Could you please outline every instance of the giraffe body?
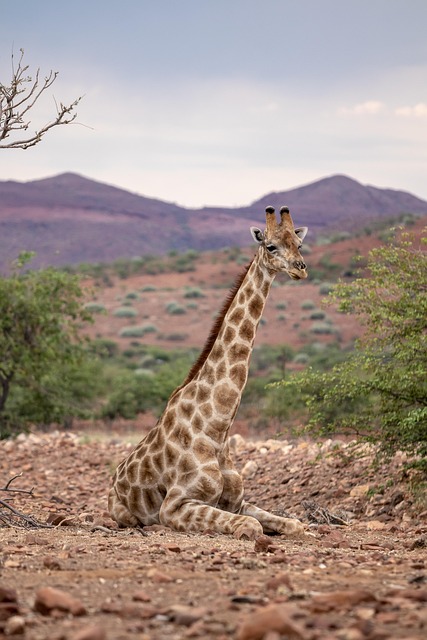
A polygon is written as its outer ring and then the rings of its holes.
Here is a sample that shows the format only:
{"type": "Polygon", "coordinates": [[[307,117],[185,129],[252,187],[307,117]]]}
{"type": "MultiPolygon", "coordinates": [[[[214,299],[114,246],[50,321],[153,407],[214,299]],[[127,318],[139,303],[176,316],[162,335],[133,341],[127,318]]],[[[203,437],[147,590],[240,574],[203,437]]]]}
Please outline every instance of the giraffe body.
{"type": "Polygon", "coordinates": [[[298,250],[307,229],[294,229],[288,210],[282,211],[282,223],[277,225],[275,214],[267,209],[267,228],[264,234],[258,229],[251,230],[260,247],[258,252],[226,302],[201,355],[180,387],[173,392],[158,423],[117,468],[109,496],[109,512],[120,526],[139,526],[160,523],[179,531],[197,532],[207,529],[252,539],[266,531],[293,534],[303,530],[300,521],[276,516],[245,502],[242,478],[236,470],[229,452],[228,433],[237,411],[247,379],[250,359],[256,332],[276,272],[283,270],[296,279],[307,277],[306,269],[298,250]]]}

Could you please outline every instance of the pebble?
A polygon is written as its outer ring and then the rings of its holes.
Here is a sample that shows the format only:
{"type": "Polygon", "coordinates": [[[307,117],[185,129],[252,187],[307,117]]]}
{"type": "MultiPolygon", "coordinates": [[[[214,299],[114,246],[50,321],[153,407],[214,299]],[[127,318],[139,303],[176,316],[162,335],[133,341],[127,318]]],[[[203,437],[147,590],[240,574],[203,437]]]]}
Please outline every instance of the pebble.
{"type": "Polygon", "coordinates": [[[268,633],[274,632],[285,636],[290,639],[299,639],[304,640],[308,637],[300,624],[294,621],[293,617],[297,611],[293,606],[281,605],[270,605],[246,616],[239,628],[237,632],[237,640],[263,640],[268,633]]]}
{"type": "Polygon", "coordinates": [[[49,616],[56,610],[70,613],[74,616],[81,616],[86,614],[86,610],[82,602],[70,594],[64,591],[50,587],[42,587],[36,591],[34,606],[34,610],[44,615],[49,616]]]}

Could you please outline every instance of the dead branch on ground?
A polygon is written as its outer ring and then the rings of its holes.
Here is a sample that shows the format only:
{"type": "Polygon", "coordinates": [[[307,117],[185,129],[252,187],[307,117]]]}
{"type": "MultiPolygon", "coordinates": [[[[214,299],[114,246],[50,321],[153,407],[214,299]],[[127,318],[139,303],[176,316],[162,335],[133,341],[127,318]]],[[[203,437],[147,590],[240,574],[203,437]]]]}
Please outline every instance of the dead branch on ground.
{"type": "MultiPolygon", "coordinates": [[[[35,518],[33,516],[24,514],[13,507],[8,501],[0,499],[0,527],[4,526],[9,527],[32,528],[51,528],[50,524],[41,523],[35,518]]],[[[0,490],[8,493],[15,493],[26,494],[32,496],[34,495],[34,486],[29,490],[11,488],[11,484],[18,478],[22,477],[22,473],[19,473],[8,480],[4,487],[0,487],[0,490]]]]}

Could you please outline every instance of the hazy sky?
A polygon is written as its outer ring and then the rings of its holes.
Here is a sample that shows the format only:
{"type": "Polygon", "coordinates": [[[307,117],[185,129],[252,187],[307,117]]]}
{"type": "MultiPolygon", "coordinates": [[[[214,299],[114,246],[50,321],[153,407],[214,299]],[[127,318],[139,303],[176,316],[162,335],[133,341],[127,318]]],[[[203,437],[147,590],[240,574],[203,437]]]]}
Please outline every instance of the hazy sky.
{"type": "Polygon", "coordinates": [[[427,0],[127,0],[115,1],[1,0],[0,83],[7,85],[11,74],[11,51],[17,59],[21,47],[32,72],[39,66],[44,75],[51,69],[59,71],[58,79],[31,119],[37,128],[55,112],[55,99],[66,103],[83,94],[77,123],[51,131],[39,145],[27,150],[0,150],[0,179],[29,180],[71,171],[142,194],[190,206],[247,204],[269,192],[285,190],[337,173],[344,173],[363,183],[406,190],[427,200],[427,0]]]}

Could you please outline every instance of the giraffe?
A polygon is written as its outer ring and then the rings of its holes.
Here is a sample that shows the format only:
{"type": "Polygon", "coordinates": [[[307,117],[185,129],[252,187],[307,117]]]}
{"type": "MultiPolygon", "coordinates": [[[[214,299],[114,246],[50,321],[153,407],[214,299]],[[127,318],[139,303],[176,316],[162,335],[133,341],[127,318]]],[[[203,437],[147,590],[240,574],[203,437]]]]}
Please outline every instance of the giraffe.
{"type": "Polygon", "coordinates": [[[201,353],[182,384],[171,395],[164,411],[157,423],[116,470],[108,500],[110,514],[120,527],[135,527],[159,523],[178,531],[195,532],[210,530],[240,538],[254,539],[265,532],[293,535],[303,533],[303,525],[296,519],[279,517],[245,501],[242,478],[235,468],[229,451],[228,434],[236,414],[247,379],[250,358],[257,328],[273,281],[278,272],[285,272],[294,280],[305,279],[308,273],[299,249],[307,232],[307,227],[295,228],[288,207],[281,207],[279,224],[273,207],[266,207],[266,231],[251,226],[252,237],[259,246],[256,254],[229,294],[201,353]]]}

